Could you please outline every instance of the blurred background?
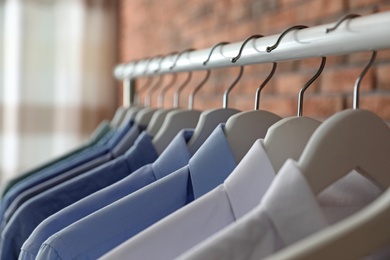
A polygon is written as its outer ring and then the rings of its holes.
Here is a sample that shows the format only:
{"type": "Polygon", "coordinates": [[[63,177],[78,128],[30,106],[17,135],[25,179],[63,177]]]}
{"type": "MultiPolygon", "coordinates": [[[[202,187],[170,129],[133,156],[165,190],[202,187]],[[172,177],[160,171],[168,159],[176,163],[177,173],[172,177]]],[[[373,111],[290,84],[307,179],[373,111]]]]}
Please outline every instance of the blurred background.
{"type": "MultiPolygon", "coordinates": [[[[60,155],[87,140],[90,134],[103,119],[111,119],[117,107],[122,105],[122,84],[114,79],[112,71],[116,64],[190,48],[208,48],[220,41],[240,42],[252,34],[270,35],[279,33],[288,27],[298,24],[312,26],[334,22],[344,14],[355,13],[363,15],[390,10],[390,0],[221,0],[217,1],[195,0],[26,0],[0,0],[0,176],[3,181],[51,158],[60,155]]],[[[305,96],[304,115],[322,120],[343,109],[351,107],[353,84],[370,57],[371,53],[358,53],[351,55],[329,57],[323,73],[312,85],[305,96]]],[[[284,116],[296,115],[298,91],[317,69],[320,62],[319,58],[279,63],[274,77],[263,91],[260,108],[284,116]]],[[[377,61],[362,82],[360,107],[374,111],[386,121],[390,121],[390,50],[378,51],[377,61]]],[[[231,107],[243,110],[253,109],[255,90],[271,69],[271,64],[245,66],[244,75],[230,95],[231,107]]],[[[194,107],[201,110],[222,107],[222,92],[236,77],[239,68],[214,69],[206,86],[198,93],[194,107]]],[[[195,72],[192,80],[181,96],[181,105],[186,108],[188,94],[203,77],[204,72],[195,72]]],[[[164,107],[172,106],[173,92],[166,93],[164,107]]],[[[136,80],[138,86],[145,83],[145,77],[136,80]]],[[[157,105],[157,97],[152,95],[152,107],[157,105]]],[[[186,78],[184,74],[179,76],[178,83],[186,78]]]]}

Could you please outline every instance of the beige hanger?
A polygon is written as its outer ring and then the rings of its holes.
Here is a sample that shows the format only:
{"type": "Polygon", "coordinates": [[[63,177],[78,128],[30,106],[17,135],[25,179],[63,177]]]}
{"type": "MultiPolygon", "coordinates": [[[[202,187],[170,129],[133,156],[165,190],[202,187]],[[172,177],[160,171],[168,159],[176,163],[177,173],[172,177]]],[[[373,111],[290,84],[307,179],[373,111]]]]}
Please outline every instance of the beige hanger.
{"type": "MultiPolygon", "coordinates": [[[[218,124],[226,122],[231,116],[239,112],[238,110],[225,107],[221,109],[213,109],[205,111],[201,113],[200,118],[196,126],[194,133],[192,137],[188,143],[188,149],[192,155],[194,154],[204,142],[212,132],[218,124]]],[[[194,90],[192,95],[190,95],[189,104],[189,110],[193,109],[194,95],[207,80],[210,74],[210,70],[208,70],[206,76],[202,82],[194,90]]],[[[204,67],[208,63],[214,50],[218,47],[228,44],[228,42],[219,42],[211,48],[208,58],[203,62],[204,67]]],[[[239,75],[234,82],[230,86],[227,91],[231,90],[238,82],[242,74],[242,70],[241,68],[239,75]]]]}
{"type": "MultiPolygon", "coordinates": [[[[390,184],[390,163],[389,159],[390,145],[390,130],[383,120],[373,113],[365,110],[358,110],[358,90],[360,81],[374,60],[376,53],[374,52],[370,62],[356,82],[354,96],[354,110],[350,109],[338,113],[331,117],[322,124],[313,135],[299,160],[298,164],[315,194],[318,194],[329,185],[342,177],[353,169],[357,170],[382,188],[388,188],[390,184]]],[[[390,217],[390,190],[388,190],[364,209],[324,230],[317,233],[274,255],[268,259],[355,259],[364,257],[390,243],[390,226],[388,225],[390,217]]]]}
{"type": "MultiPolygon", "coordinates": [[[[157,153],[161,154],[168,145],[177,134],[180,131],[185,128],[194,128],[198,122],[201,111],[189,110],[178,109],[168,113],[161,127],[155,136],[152,141],[157,153]]],[[[188,71],[188,76],[184,83],[179,86],[176,90],[174,97],[174,108],[179,108],[179,96],[182,89],[187,86],[191,78],[192,73],[188,71]]],[[[173,69],[181,55],[190,51],[194,49],[188,49],[178,54],[174,63],[170,68],[173,69]]]]}

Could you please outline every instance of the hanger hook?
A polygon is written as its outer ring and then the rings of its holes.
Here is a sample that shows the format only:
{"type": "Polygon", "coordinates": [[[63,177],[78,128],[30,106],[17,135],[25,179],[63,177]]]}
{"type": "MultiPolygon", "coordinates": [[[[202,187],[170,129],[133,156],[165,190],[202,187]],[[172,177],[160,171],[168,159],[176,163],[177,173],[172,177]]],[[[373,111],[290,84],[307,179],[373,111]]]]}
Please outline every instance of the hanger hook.
{"type": "Polygon", "coordinates": [[[206,82],[208,79],[210,75],[210,69],[209,71],[208,69],[205,77],[194,89],[190,95],[188,103],[188,110],[193,110],[194,105],[194,101],[195,95],[206,82]]]}
{"type": "Polygon", "coordinates": [[[322,57],[321,62],[321,64],[318,70],[314,76],[300,89],[298,99],[298,116],[300,117],[302,116],[303,106],[303,99],[304,93],[309,86],[317,79],[322,72],[326,62],[326,57],[322,57]]]}
{"type": "Polygon", "coordinates": [[[225,91],[223,95],[223,108],[228,108],[228,97],[229,93],[238,82],[240,79],[243,73],[244,67],[242,66],[240,66],[240,70],[238,75],[237,77],[231,85],[225,91]]]}
{"type": "Polygon", "coordinates": [[[308,26],[302,25],[295,25],[297,26],[293,26],[283,31],[282,33],[277,40],[277,41],[274,45],[266,47],[266,51],[269,53],[275,49],[277,48],[281,41],[287,33],[293,30],[299,30],[303,29],[308,28],[308,26]]]}
{"type": "Polygon", "coordinates": [[[255,101],[255,110],[259,110],[260,100],[260,95],[262,90],[269,81],[273,76],[275,72],[277,67],[277,63],[275,62],[273,62],[273,65],[270,73],[261,85],[257,88],[256,92],[255,101]]]}
{"type": "Polygon", "coordinates": [[[211,48],[211,49],[209,53],[208,57],[203,63],[203,65],[206,65],[209,61],[211,57],[212,54],[217,47],[226,45],[230,43],[231,42],[220,42],[216,44],[211,48]]]}
{"type": "Polygon", "coordinates": [[[173,72],[171,80],[168,85],[167,85],[163,88],[161,90],[159,94],[158,101],[158,107],[161,108],[163,107],[164,99],[165,94],[168,89],[172,87],[175,83],[177,78],[177,74],[173,72]]]}
{"type": "Polygon", "coordinates": [[[236,63],[237,61],[241,56],[243,50],[245,46],[250,40],[260,38],[265,36],[257,34],[256,34],[254,35],[253,35],[244,40],[244,41],[239,50],[239,52],[235,58],[234,56],[231,60],[232,63],[236,63]]]}
{"type": "Polygon", "coordinates": [[[176,90],[174,94],[174,108],[179,108],[180,94],[180,93],[185,86],[189,83],[192,76],[192,72],[190,70],[187,74],[187,78],[186,79],[176,90]]]}
{"type": "Polygon", "coordinates": [[[345,15],[338,20],[334,26],[330,28],[326,28],[326,31],[324,32],[328,33],[337,29],[341,23],[347,19],[351,19],[362,16],[358,14],[348,14],[346,15],[345,15]]]}
{"type": "Polygon", "coordinates": [[[176,66],[177,62],[181,56],[185,53],[196,50],[192,48],[188,48],[190,49],[183,50],[182,52],[178,53],[175,60],[173,64],[169,69],[171,70],[176,66]]]}
{"type": "MultiPolygon", "coordinates": [[[[163,80],[163,76],[161,74],[158,79],[154,85],[152,85],[146,90],[146,94],[144,100],[144,105],[146,106],[150,106],[151,104],[151,96],[154,91],[161,85],[163,80]]],[[[153,56],[152,60],[155,59],[159,59],[159,65],[158,69],[153,72],[155,73],[159,70],[161,65],[161,60],[165,57],[161,55],[158,55],[154,57],[153,56]]],[[[145,70],[146,72],[148,68],[145,68],[145,70]]],[[[148,65],[149,67],[149,64],[148,65]]]]}
{"type": "Polygon", "coordinates": [[[158,68],[154,71],[154,73],[158,73],[161,69],[161,65],[164,59],[168,57],[169,56],[178,54],[178,52],[172,52],[163,56],[162,57],[159,62],[158,68]]]}
{"type": "Polygon", "coordinates": [[[355,82],[354,88],[353,105],[353,109],[358,109],[359,107],[359,90],[361,81],[369,69],[370,69],[376,58],[377,52],[375,51],[373,51],[370,60],[355,82]]]}

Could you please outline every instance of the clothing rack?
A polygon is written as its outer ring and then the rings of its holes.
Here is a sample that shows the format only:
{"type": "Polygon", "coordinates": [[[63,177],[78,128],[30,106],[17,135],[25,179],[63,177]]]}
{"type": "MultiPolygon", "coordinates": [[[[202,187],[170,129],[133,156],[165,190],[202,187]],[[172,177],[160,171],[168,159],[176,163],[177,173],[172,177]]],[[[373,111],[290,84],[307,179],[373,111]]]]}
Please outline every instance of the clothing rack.
{"type": "Polygon", "coordinates": [[[357,52],[378,50],[390,48],[390,12],[383,12],[365,16],[348,18],[342,21],[337,28],[327,33],[326,29],[334,27],[337,22],[303,29],[297,29],[287,32],[281,40],[279,45],[272,52],[267,52],[267,47],[275,44],[281,35],[277,35],[267,36],[251,40],[245,46],[242,51],[241,57],[234,63],[230,60],[238,54],[243,42],[236,42],[217,47],[212,54],[207,64],[203,64],[210,54],[211,48],[191,51],[148,59],[144,59],[123,64],[117,65],[114,70],[115,77],[119,80],[125,80],[124,88],[131,101],[134,91],[130,91],[131,80],[136,78],[145,76],[179,72],[192,71],[255,64],[285,61],[292,60],[299,60],[307,58],[336,55],[342,55],[357,52]]]}

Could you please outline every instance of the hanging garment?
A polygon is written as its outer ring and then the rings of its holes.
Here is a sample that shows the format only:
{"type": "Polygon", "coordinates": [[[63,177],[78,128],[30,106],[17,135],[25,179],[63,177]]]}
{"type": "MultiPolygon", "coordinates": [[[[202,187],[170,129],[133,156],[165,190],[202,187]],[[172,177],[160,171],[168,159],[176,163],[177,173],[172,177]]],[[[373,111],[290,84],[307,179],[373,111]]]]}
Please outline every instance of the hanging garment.
{"type": "Polygon", "coordinates": [[[14,178],[8,182],[2,191],[1,197],[4,197],[5,195],[13,186],[29,177],[34,175],[47,168],[59,163],[64,160],[66,160],[76,155],[94,145],[100,141],[110,130],[110,125],[108,121],[102,121],[90,136],[90,140],[86,143],[77,148],[61,156],[51,160],[38,167],[21,174],[20,176],[14,178]]]}
{"type": "Polygon", "coordinates": [[[101,256],[154,223],[205,194],[223,182],[234,169],[236,164],[223,130],[223,125],[219,125],[189,161],[189,165],[106,207],[86,217],[51,236],[41,247],[36,259],[50,259],[55,256],[64,259],[71,259],[77,257],[94,259],[101,256]]]}
{"type": "Polygon", "coordinates": [[[128,195],[182,167],[188,164],[190,157],[187,146],[187,142],[192,137],[194,130],[187,130],[183,130],[178,134],[167,148],[156,160],[153,164],[146,165],[122,180],[106,188],[96,192],[85,198],[67,207],[44,220],[33,232],[26,242],[22,246],[19,259],[35,259],[40,247],[47,238],[71,224],[108,205],[128,195]]]}
{"type": "Polygon", "coordinates": [[[17,257],[24,242],[29,237],[31,233],[44,219],[71,204],[125,177],[142,166],[152,162],[157,158],[157,154],[154,149],[150,136],[144,132],[136,141],[134,145],[126,154],[115,159],[75,178],[71,179],[36,196],[25,203],[17,210],[6,226],[1,235],[1,256],[8,257],[17,257]]]}
{"type": "Polygon", "coordinates": [[[185,253],[178,259],[259,259],[267,256],[312,234],[317,232],[342,219],[357,212],[371,202],[383,192],[379,188],[357,172],[353,171],[329,187],[316,197],[297,166],[295,161],[289,159],[282,167],[259,205],[245,216],[239,220],[185,253]]]}
{"type": "Polygon", "coordinates": [[[116,158],[122,155],[128,150],[132,147],[137,137],[139,136],[140,132],[138,127],[134,125],[129,131],[122,139],[118,145],[112,149],[112,152],[96,159],[84,164],[58,176],[54,178],[50,179],[31,188],[23,192],[17,196],[5,212],[3,220],[2,227],[7,223],[14,213],[24,202],[33,197],[49,189],[58,185],[83,173],[88,171],[84,169],[92,169],[100,165],[102,160],[106,160],[108,161],[113,158],[116,158]]]}
{"type": "MultiPolygon", "coordinates": [[[[107,159],[104,155],[109,154],[112,150],[122,139],[132,126],[133,122],[129,122],[126,126],[120,129],[111,131],[108,135],[95,145],[72,157],[60,162],[59,165],[55,165],[46,169],[15,185],[4,197],[0,206],[0,218],[2,218],[5,211],[15,198],[21,193],[30,188],[47,180],[55,177],[63,173],[73,169],[99,157],[102,157],[101,165],[107,161],[107,159]]],[[[90,170],[83,168],[83,171],[90,170]]]]}
{"type": "Polygon", "coordinates": [[[188,250],[208,237],[232,223],[243,216],[258,205],[276,175],[260,140],[257,140],[242,160],[235,169],[228,177],[224,183],[197,200],[172,214],[152,226],[119,246],[104,256],[103,259],[173,259],[188,250]]]}

